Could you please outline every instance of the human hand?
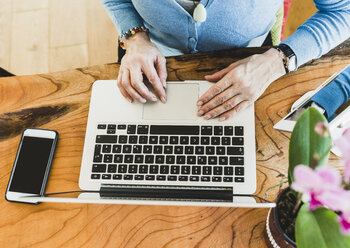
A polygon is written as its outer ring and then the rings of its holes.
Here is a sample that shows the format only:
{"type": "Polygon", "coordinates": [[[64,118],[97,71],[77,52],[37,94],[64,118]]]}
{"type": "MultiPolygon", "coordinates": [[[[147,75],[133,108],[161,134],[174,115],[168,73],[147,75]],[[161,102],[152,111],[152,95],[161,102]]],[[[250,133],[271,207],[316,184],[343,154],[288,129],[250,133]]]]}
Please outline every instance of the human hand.
{"type": "Polygon", "coordinates": [[[123,42],[126,49],[126,53],[122,59],[117,80],[117,84],[123,96],[131,102],[135,99],[144,104],[148,100],[153,101],[157,101],[156,95],[147,88],[143,81],[143,74],[145,74],[148,80],[152,85],[161,102],[166,102],[166,95],[165,91],[167,74],[166,67],[166,61],[164,57],[153,43],[149,39],[145,33],[138,33],[123,42]]]}
{"type": "Polygon", "coordinates": [[[230,118],[236,113],[254,103],[270,84],[277,79],[285,74],[285,70],[282,59],[279,55],[279,51],[273,48],[272,48],[262,54],[254,55],[233,63],[224,69],[211,75],[208,75],[204,78],[209,81],[218,81],[198,99],[197,104],[199,107],[197,115],[202,116],[207,120],[218,117],[220,121],[226,120],[230,118]]]}

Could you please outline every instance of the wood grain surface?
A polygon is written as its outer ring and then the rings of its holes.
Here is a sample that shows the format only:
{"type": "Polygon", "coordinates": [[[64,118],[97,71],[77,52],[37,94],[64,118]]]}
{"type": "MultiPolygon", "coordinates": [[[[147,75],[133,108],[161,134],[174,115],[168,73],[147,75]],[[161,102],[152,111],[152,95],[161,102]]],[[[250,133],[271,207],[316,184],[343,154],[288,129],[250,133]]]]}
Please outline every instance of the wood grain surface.
{"type": "MultiPolygon", "coordinates": [[[[6,202],[4,198],[5,191],[22,131],[27,127],[37,127],[57,130],[59,134],[59,141],[46,192],[77,190],[86,124],[87,120],[92,83],[100,79],[116,79],[119,64],[108,64],[43,75],[23,76],[0,79],[0,191],[2,195],[0,199],[0,247],[146,247],[257,247],[261,248],[266,247],[263,232],[268,209],[195,207],[77,204],[63,204],[43,203],[37,206],[6,202]]],[[[266,189],[279,183],[281,179],[280,175],[287,172],[289,133],[274,130],[273,125],[281,119],[289,110],[293,102],[306,92],[315,88],[329,76],[350,64],[350,40],[328,54],[302,67],[296,72],[285,76],[272,84],[255,104],[257,171],[257,194],[263,197],[266,189]]],[[[237,60],[255,53],[261,53],[268,48],[243,48],[226,51],[172,57],[167,60],[169,80],[203,79],[203,76],[218,70],[237,60]]],[[[269,199],[274,200],[281,187],[277,187],[269,191],[269,199]]],[[[342,162],[332,155],[330,164],[341,168],[342,162]]]]}

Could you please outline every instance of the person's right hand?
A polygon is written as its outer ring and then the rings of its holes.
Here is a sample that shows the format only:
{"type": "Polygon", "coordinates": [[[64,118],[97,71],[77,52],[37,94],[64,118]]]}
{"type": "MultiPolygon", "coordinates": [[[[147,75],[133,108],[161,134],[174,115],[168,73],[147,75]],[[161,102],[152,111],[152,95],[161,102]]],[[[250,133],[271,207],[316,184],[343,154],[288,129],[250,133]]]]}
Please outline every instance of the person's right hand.
{"type": "Polygon", "coordinates": [[[165,91],[167,74],[166,67],[166,61],[164,57],[153,43],[149,39],[145,33],[137,33],[123,42],[126,50],[126,53],[122,59],[117,81],[117,84],[123,96],[131,102],[135,99],[144,104],[148,100],[153,101],[157,101],[157,96],[164,104],[166,101],[166,95],[165,91]],[[152,85],[156,94],[156,95],[147,88],[143,81],[143,74],[145,74],[148,80],[152,85]]]}

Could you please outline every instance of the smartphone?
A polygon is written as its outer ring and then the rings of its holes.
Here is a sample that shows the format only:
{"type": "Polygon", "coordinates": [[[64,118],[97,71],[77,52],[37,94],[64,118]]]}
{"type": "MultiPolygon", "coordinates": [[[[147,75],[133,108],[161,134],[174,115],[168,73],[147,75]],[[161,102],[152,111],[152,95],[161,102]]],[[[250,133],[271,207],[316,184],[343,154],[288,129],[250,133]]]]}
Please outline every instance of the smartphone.
{"type": "Polygon", "coordinates": [[[58,132],[51,130],[29,128],[24,130],[17,152],[5,196],[6,200],[12,202],[16,202],[38,204],[38,202],[30,199],[30,196],[43,196],[44,194],[54,154],[58,138],[58,132]]]}

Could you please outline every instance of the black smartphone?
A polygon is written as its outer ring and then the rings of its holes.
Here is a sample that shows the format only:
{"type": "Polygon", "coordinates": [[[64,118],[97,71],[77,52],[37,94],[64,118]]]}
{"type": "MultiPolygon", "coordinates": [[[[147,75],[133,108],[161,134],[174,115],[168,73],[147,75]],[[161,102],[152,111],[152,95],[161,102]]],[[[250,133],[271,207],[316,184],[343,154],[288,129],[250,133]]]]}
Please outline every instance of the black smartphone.
{"type": "Polygon", "coordinates": [[[38,202],[30,199],[30,196],[41,196],[44,194],[56,146],[58,138],[58,132],[51,130],[29,128],[24,130],[17,152],[5,196],[6,200],[12,202],[16,202],[38,204],[38,202]]]}

